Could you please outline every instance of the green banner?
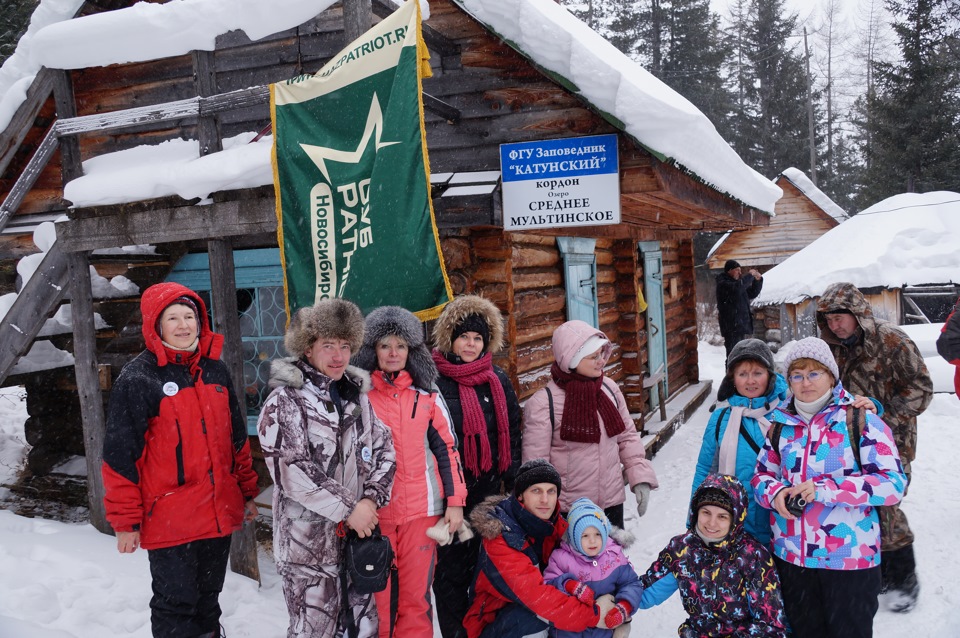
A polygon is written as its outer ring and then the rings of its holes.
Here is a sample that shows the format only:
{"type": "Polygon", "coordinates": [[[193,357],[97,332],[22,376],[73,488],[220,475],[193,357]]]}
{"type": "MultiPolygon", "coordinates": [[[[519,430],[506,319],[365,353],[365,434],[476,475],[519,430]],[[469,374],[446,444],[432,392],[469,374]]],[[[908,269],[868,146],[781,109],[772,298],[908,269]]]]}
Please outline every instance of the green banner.
{"type": "Polygon", "coordinates": [[[425,321],[436,317],[452,296],[443,263],[431,201],[420,83],[428,54],[421,38],[418,0],[410,1],[345,48],[313,76],[303,76],[270,86],[271,113],[274,135],[273,162],[278,220],[278,240],[283,260],[288,318],[299,308],[309,306],[324,298],[337,297],[353,300],[365,312],[382,305],[401,305],[425,321]]]}

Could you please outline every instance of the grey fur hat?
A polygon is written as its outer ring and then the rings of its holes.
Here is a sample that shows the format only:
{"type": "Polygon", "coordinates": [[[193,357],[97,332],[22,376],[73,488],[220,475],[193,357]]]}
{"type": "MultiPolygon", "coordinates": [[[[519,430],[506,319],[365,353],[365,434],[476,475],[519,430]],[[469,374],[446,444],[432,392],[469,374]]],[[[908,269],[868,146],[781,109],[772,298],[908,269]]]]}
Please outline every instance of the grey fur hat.
{"type": "Polygon", "coordinates": [[[485,352],[495,353],[499,351],[503,344],[503,318],[498,308],[490,301],[477,295],[463,295],[456,298],[445,306],[433,329],[433,341],[436,348],[442,353],[446,354],[452,352],[453,335],[459,325],[473,315],[479,316],[489,326],[489,342],[485,342],[485,352]]]}
{"type": "Polygon", "coordinates": [[[431,388],[438,375],[436,366],[424,341],[422,324],[413,313],[401,307],[395,306],[384,306],[372,310],[366,318],[363,344],[353,358],[353,365],[371,372],[378,368],[376,345],[384,338],[392,335],[398,337],[408,344],[408,356],[405,368],[411,376],[416,387],[427,390],[431,388]]]}
{"type": "Polygon", "coordinates": [[[314,306],[299,309],[292,318],[285,334],[284,343],[286,350],[291,356],[299,358],[319,339],[342,339],[349,342],[351,352],[356,353],[360,348],[363,341],[364,329],[363,315],[357,305],[345,299],[332,298],[319,301],[314,306]]]}

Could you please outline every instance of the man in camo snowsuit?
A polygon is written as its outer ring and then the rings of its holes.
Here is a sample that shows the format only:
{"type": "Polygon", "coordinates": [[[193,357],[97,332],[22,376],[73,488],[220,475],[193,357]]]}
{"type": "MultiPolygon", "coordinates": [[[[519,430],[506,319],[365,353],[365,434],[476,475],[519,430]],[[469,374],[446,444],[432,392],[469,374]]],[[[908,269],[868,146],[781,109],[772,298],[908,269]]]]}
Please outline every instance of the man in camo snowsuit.
{"type": "MultiPolygon", "coordinates": [[[[274,361],[271,368],[271,391],[258,420],[258,433],[267,466],[273,479],[274,553],[290,618],[287,638],[331,638],[342,635],[346,626],[339,575],[345,541],[336,534],[340,524],[365,537],[377,523],[377,510],[389,502],[395,470],[395,454],[390,432],[375,415],[366,394],[371,387],[369,374],[348,364],[351,354],[360,350],[365,322],[356,304],[340,299],[327,299],[296,313],[285,336],[285,347],[293,357],[274,361]]],[[[349,592],[350,608],[361,638],[374,637],[378,632],[378,619],[372,596],[349,592]]]]}
{"type": "MultiPolygon", "coordinates": [[[[829,285],[818,301],[817,320],[822,339],[829,344],[840,370],[840,380],[848,391],[878,399],[885,410],[882,417],[892,430],[909,484],[911,465],[916,453],[917,433],[917,416],[927,408],[933,396],[933,384],[923,358],[915,343],[902,331],[892,324],[875,318],[871,306],[859,289],[851,283],[842,282],[829,285]]],[[[885,590],[900,594],[891,600],[891,610],[905,612],[913,608],[919,591],[913,547],[914,538],[906,517],[898,505],[880,508],[882,546],[881,563],[885,590]]]]}

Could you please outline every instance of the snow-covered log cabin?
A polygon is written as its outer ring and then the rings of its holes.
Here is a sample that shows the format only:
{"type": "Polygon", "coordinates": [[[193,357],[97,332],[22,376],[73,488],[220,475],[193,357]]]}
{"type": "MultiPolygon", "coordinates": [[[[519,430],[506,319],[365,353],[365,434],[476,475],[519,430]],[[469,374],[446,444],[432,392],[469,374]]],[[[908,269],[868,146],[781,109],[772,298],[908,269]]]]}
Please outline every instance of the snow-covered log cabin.
{"type": "MultiPolygon", "coordinates": [[[[181,281],[211,298],[216,328],[227,335],[235,378],[253,419],[265,394],[266,364],[280,352],[285,321],[271,169],[267,84],[317,70],[358,34],[395,8],[391,1],[329,0],[207,0],[201,13],[190,11],[191,3],[141,4],[113,1],[108,12],[90,1],[31,34],[29,55],[36,75],[0,138],[0,198],[5,198],[1,225],[20,223],[22,230],[0,246],[8,263],[32,247],[23,232],[40,222],[65,215],[35,272],[0,325],[0,380],[5,379],[67,292],[73,304],[73,334],[60,345],[72,351],[79,405],[73,424],[85,428],[94,518],[102,401],[125,359],[140,348],[137,295],[120,292],[109,300],[94,294],[87,264],[112,284],[120,274],[139,289],[164,279],[181,281]],[[94,325],[96,311],[110,327],[94,325]],[[117,248],[150,245],[154,250],[117,248]]],[[[422,83],[435,208],[446,266],[456,293],[481,293],[497,303],[507,319],[506,347],[498,363],[508,371],[523,399],[548,380],[551,332],[567,318],[587,318],[619,345],[607,372],[622,384],[632,414],[653,449],[710,390],[699,378],[692,241],[695,232],[766,225],[782,191],[744,164],[698,109],[628,59],[551,0],[433,0],[423,26],[434,75],[422,83]],[[612,134],[618,139],[621,222],[612,225],[504,231],[501,192],[499,144],[612,134]]],[[[33,393],[55,391],[17,374],[33,393]]],[[[9,272],[1,285],[14,288],[9,272]]]]}

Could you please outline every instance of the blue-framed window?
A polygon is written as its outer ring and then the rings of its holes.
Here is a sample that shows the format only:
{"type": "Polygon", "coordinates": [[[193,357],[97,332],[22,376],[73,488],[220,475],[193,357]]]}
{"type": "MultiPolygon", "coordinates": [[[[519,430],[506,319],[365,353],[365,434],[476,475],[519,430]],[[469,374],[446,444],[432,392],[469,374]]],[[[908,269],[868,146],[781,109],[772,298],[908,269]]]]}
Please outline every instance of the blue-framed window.
{"type": "MultiPolygon", "coordinates": [[[[286,318],[283,291],[283,276],[278,248],[234,251],[237,302],[243,353],[244,401],[247,413],[248,432],[252,435],[256,433],[256,422],[262,405],[269,393],[268,383],[270,363],[273,359],[286,356],[283,346],[286,318]]],[[[204,253],[192,253],[182,257],[166,279],[185,285],[198,293],[204,300],[209,310],[211,323],[216,312],[211,300],[211,281],[208,255],[204,253]]]]}
{"type": "Polygon", "coordinates": [[[599,328],[595,250],[596,240],[592,238],[558,237],[557,242],[563,259],[567,314],[567,320],[580,319],[595,327],[599,328]]]}

